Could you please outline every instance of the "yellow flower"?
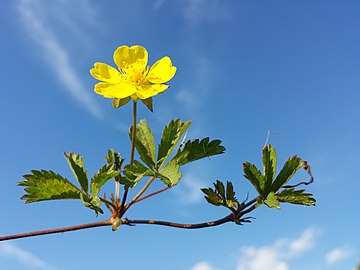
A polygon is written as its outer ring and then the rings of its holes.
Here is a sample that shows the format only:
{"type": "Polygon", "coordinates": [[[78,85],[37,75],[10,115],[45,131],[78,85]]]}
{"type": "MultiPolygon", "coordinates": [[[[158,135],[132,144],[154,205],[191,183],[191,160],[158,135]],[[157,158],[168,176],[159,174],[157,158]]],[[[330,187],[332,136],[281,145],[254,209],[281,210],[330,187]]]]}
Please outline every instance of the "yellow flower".
{"type": "Polygon", "coordinates": [[[151,67],[147,66],[148,58],[148,52],[144,47],[137,45],[130,47],[126,46],[122,46],[117,48],[114,53],[114,61],[118,68],[118,70],[104,63],[98,62],[94,64],[94,68],[90,70],[91,75],[96,79],[102,81],[95,85],[94,91],[98,94],[108,98],[122,99],[130,97],[135,100],[140,99],[144,100],[160,93],[167,89],[169,87],[166,83],[175,76],[176,67],[172,65],[170,58],[166,56],[159,60],[151,67]]]}

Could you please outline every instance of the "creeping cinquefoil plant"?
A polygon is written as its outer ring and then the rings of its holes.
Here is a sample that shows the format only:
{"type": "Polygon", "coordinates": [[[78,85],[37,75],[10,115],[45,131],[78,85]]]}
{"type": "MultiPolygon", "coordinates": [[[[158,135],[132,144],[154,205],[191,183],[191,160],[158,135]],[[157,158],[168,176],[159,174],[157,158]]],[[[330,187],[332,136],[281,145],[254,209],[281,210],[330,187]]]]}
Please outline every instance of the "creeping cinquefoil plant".
{"type": "Polygon", "coordinates": [[[253,199],[238,200],[232,182],[215,181],[211,187],[201,189],[207,202],[212,205],[226,207],[229,213],[220,219],[194,224],[183,224],[170,221],[133,219],[128,215],[128,211],[134,204],[147,199],[176,186],[182,178],[181,167],[197,160],[225,153],[225,148],[219,139],[212,140],[208,137],[185,141],[186,133],[192,121],[172,120],[163,128],[160,140],[156,143],[152,130],[144,119],[137,121],[137,105],[140,100],[149,110],[153,112],[153,97],[169,88],[168,82],[174,77],[176,70],[170,58],[166,56],[156,62],[152,66],[148,66],[148,52],[144,47],[137,45],[131,47],[121,46],[115,50],[113,58],[117,68],[100,62],[95,63],[90,72],[93,77],[100,81],[95,85],[94,92],[106,98],[111,98],[113,107],[118,109],[131,101],[133,106],[132,123],[129,130],[130,154],[125,156],[111,149],[107,151],[106,162],[98,171],[91,176],[85,167],[84,158],[79,154],[65,152],[65,157],[74,176],[74,180],[68,179],[50,170],[31,170],[18,185],[24,187],[25,193],[21,198],[27,203],[56,200],[70,199],[79,200],[87,208],[91,209],[97,215],[106,215],[105,219],[95,222],[62,228],[24,233],[0,237],[0,241],[104,226],[109,226],[114,231],[125,225],[147,224],[167,226],[185,229],[195,229],[221,225],[230,222],[239,225],[251,222],[251,218],[248,214],[260,206],[265,205],[270,208],[280,209],[282,203],[297,204],[307,206],[314,206],[316,202],[312,195],[300,188],[314,182],[308,163],[295,155],[289,158],[282,167],[278,169],[276,151],[272,145],[266,144],[262,150],[262,171],[253,164],[248,162],[243,163],[243,175],[255,188],[257,194],[253,199]],[[297,171],[303,168],[309,175],[309,180],[291,184],[289,182],[297,171]],[[102,189],[109,181],[115,181],[115,189],[111,195],[106,196],[102,189]],[[165,185],[157,191],[149,192],[149,188],[157,179],[165,185]]]}

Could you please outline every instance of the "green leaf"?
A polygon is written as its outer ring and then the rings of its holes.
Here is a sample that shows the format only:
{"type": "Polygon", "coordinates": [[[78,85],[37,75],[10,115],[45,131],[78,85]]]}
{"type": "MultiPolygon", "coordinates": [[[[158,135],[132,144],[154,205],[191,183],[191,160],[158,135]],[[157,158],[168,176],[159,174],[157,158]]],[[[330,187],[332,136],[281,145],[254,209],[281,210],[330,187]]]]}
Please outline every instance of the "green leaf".
{"type": "Polygon", "coordinates": [[[224,184],[220,181],[218,180],[214,183],[213,183],[215,190],[211,188],[205,188],[201,189],[202,192],[206,194],[205,199],[211,204],[212,204],[216,206],[224,206],[228,208],[236,207],[239,203],[235,197],[235,193],[233,190],[233,186],[231,182],[227,181],[226,188],[226,190],[224,184]]]}
{"type": "Polygon", "coordinates": [[[76,155],[75,153],[71,152],[68,154],[64,153],[64,154],[75,177],[79,183],[81,188],[87,193],[88,191],[88,171],[84,169],[84,160],[82,156],[80,154],[76,155]]]}
{"type": "Polygon", "coordinates": [[[96,216],[98,216],[99,211],[102,215],[104,213],[102,209],[100,208],[101,202],[100,198],[97,196],[95,196],[93,197],[83,193],[82,194],[81,192],[80,197],[85,207],[89,208],[95,211],[96,216]]]}
{"type": "Polygon", "coordinates": [[[284,202],[294,204],[298,204],[308,206],[315,206],[316,202],[316,200],[311,196],[313,195],[309,193],[305,193],[305,190],[294,190],[294,188],[290,188],[292,189],[286,189],[277,194],[277,197],[280,202],[284,202]]]}
{"type": "Polygon", "coordinates": [[[106,182],[114,177],[118,176],[120,173],[120,171],[114,170],[114,166],[112,165],[105,165],[100,169],[99,169],[98,173],[94,175],[90,182],[90,187],[91,197],[93,197],[97,195],[100,191],[100,189],[106,182]]]}
{"type": "Polygon", "coordinates": [[[302,167],[302,163],[300,158],[296,156],[294,156],[289,158],[286,162],[278,175],[275,179],[272,185],[271,190],[275,192],[277,191],[290,180],[295,173],[302,167]]]}
{"type": "Polygon", "coordinates": [[[220,197],[220,195],[215,191],[211,188],[204,188],[200,190],[206,195],[205,198],[207,201],[209,203],[216,206],[220,206],[224,204],[224,199],[220,197]]]}
{"type": "Polygon", "coordinates": [[[138,181],[139,181],[145,176],[151,176],[152,174],[150,170],[137,160],[134,160],[134,161],[133,165],[129,164],[124,167],[124,173],[125,177],[122,177],[120,183],[125,185],[126,187],[133,188],[137,185],[138,181]]]}
{"type": "Polygon", "coordinates": [[[141,100],[152,113],[153,111],[153,101],[152,97],[150,97],[146,99],[141,99],[141,100]]]}
{"type": "Polygon", "coordinates": [[[118,98],[114,98],[112,104],[113,108],[118,108],[123,106],[127,104],[131,99],[131,97],[127,97],[125,98],[120,99],[118,98]]]}
{"type": "Polygon", "coordinates": [[[217,180],[215,184],[214,182],[214,186],[216,190],[221,197],[225,199],[226,198],[225,191],[225,187],[223,183],[221,181],[217,180]]]}
{"type": "Polygon", "coordinates": [[[276,154],[275,148],[274,148],[270,145],[266,145],[263,150],[262,157],[264,176],[265,181],[264,190],[264,195],[268,194],[271,190],[272,183],[276,174],[277,157],[276,154]]]}
{"type": "Polygon", "coordinates": [[[245,178],[247,178],[255,188],[260,195],[263,195],[263,191],[265,183],[264,177],[254,164],[252,164],[248,162],[247,162],[243,164],[243,169],[245,178]]]}
{"type": "Polygon", "coordinates": [[[177,164],[181,166],[193,161],[212,156],[224,153],[225,149],[221,144],[221,140],[215,140],[209,141],[208,136],[200,141],[197,139],[193,141],[187,141],[183,149],[179,149],[173,160],[176,160],[177,164]]]}
{"type": "MultiPolygon", "coordinates": [[[[140,123],[136,125],[136,137],[135,139],[137,152],[138,152],[142,161],[151,168],[155,167],[156,156],[155,151],[155,144],[153,134],[147,123],[145,119],[144,119],[140,121],[140,123]]],[[[131,141],[132,132],[132,128],[131,126],[129,136],[130,134],[130,139],[131,141]]]]}
{"type": "Polygon", "coordinates": [[[105,158],[106,162],[110,165],[115,163],[114,162],[115,154],[113,149],[109,149],[108,152],[107,156],[105,158]]]}
{"type": "Polygon", "coordinates": [[[274,208],[279,210],[280,208],[279,202],[275,194],[273,193],[275,192],[270,192],[267,196],[267,197],[264,201],[265,204],[270,208],[274,208]]]}
{"type": "Polygon", "coordinates": [[[168,163],[162,168],[161,168],[159,172],[155,172],[156,176],[156,177],[160,178],[160,179],[162,182],[170,187],[174,186],[178,183],[182,176],[182,173],[180,172],[179,171],[180,166],[174,161],[173,160],[168,163]]]}
{"type": "Polygon", "coordinates": [[[179,119],[175,120],[171,120],[168,125],[164,128],[158,150],[157,164],[157,168],[161,168],[164,163],[169,156],[172,152],[174,148],[178,143],[181,138],[191,124],[191,121],[189,121],[183,122],[179,119]]]}
{"type": "Polygon", "coordinates": [[[22,176],[26,179],[17,184],[20,186],[25,186],[25,190],[27,194],[24,195],[20,198],[29,203],[47,200],[72,199],[80,199],[80,190],[75,186],[68,180],[60,175],[50,171],[40,170],[42,171],[33,170],[31,175],[29,174],[22,176]]]}

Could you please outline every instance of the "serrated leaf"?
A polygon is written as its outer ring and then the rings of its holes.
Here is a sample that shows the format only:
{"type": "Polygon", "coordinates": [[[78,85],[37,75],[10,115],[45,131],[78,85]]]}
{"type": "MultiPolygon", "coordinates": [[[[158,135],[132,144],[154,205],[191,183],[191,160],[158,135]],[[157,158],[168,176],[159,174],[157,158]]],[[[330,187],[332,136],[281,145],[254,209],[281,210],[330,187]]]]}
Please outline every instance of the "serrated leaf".
{"type": "Polygon", "coordinates": [[[71,152],[68,154],[64,153],[65,158],[66,158],[73,173],[75,177],[79,183],[82,190],[86,193],[88,192],[88,171],[84,169],[84,160],[82,156],[80,154],[76,155],[75,153],[71,152]]]}
{"type": "Polygon", "coordinates": [[[209,203],[216,206],[220,206],[224,204],[224,199],[220,197],[218,193],[211,188],[204,188],[200,190],[206,195],[205,198],[207,201],[209,203]]]}
{"type": "Polygon", "coordinates": [[[214,140],[210,141],[208,137],[201,140],[197,139],[193,141],[187,141],[183,149],[179,149],[173,160],[176,160],[177,164],[181,166],[193,161],[212,156],[224,153],[225,149],[221,144],[221,140],[214,140]]]}
{"type": "Polygon", "coordinates": [[[262,154],[262,158],[264,175],[265,182],[264,187],[264,194],[268,194],[271,190],[271,187],[275,177],[276,173],[277,158],[275,148],[274,148],[270,145],[266,145],[263,150],[262,154]]]}
{"type": "Polygon", "coordinates": [[[96,196],[99,192],[102,186],[108,181],[114,177],[118,176],[120,173],[120,171],[114,170],[114,166],[112,165],[104,165],[94,176],[91,180],[90,183],[90,189],[91,195],[92,197],[96,196]]]}
{"type": "Polygon", "coordinates": [[[179,171],[180,166],[174,161],[172,160],[163,167],[161,168],[159,172],[155,172],[156,176],[165,184],[170,187],[174,186],[178,183],[182,176],[182,173],[180,172],[179,171]]]}
{"type": "Polygon", "coordinates": [[[109,149],[108,152],[107,156],[105,158],[106,162],[110,165],[110,164],[114,164],[114,157],[115,159],[114,155],[114,151],[113,149],[109,149]]]}
{"type": "Polygon", "coordinates": [[[112,102],[113,109],[114,108],[118,108],[123,106],[127,104],[131,99],[131,97],[128,97],[120,99],[118,98],[114,98],[112,102]]]}
{"type": "Polygon", "coordinates": [[[179,119],[175,120],[171,120],[168,125],[164,128],[158,150],[157,165],[158,168],[161,168],[166,160],[172,152],[175,147],[188,128],[191,124],[191,121],[189,121],[183,122],[179,119]]]}
{"type": "MultiPolygon", "coordinates": [[[[155,151],[156,151],[155,147],[154,136],[145,119],[144,119],[140,121],[140,123],[136,125],[136,132],[135,145],[136,149],[139,154],[142,161],[151,168],[155,168],[156,156],[155,151]]],[[[131,127],[129,134],[131,141],[132,132],[132,128],[134,127],[131,127]]]]}
{"type": "Polygon", "coordinates": [[[284,165],[280,172],[275,179],[272,185],[271,190],[275,192],[277,191],[290,180],[295,173],[302,167],[302,163],[300,158],[296,156],[293,156],[288,159],[284,165]]]}
{"type": "Polygon", "coordinates": [[[277,194],[277,197],[280,202],[284,202],[294,204],[298,204],[308,206],[315,206],[316,202],[316,200],[311,196],[313,195],[309,193],[305,193],[305,190],[296,190],[293,188],[289,189],[286,189],[277,194]]]}
{"type": "Polygon", "coordinates": [[[264,201],[265,204],[270,208],[274,208],[279,210],[280,208],[279,202],[276,195],[275,196],[274,192],[270,192],[267,196],[267,197],[264,201]]]}
{"type": "Polygon", "coordinates": [[[255,188],[260,195],[262,196],[265,183],[264,177],[254,164],[252,164],[248,162],[247,162],[243,164],[243,169],[245,178],[247,178],[255,188]]]}
{"type": "Polygon", "coordinates": [[[152,97],[150,97],[146,99],[141,99],[141,100],[150,111],[153,112],[153,101],[152,97]]]}
{"type": "Polygon", "coordinates": [[[138,181],[139,181],[145,176],[151,176],[152,174],[150,170],[137,160],[134,160],[134,161],[133,165],[129,164],[127,164],[124,168],[124,173],[125,177],[122,177],[120,183],[125,185],[126,187],[133,188],[137,185],[138,181]]]}
{"type": "Polygon", "coordinates": [[[20,186],[25,186],[25,190],[27,194],[24,195],[20,198],[29,203],[47,200],[74,199],[80,199],[80,190],[75,186],[68,180],[60,175],[50,171],[40,170],[42,171],[33,170],[31,174],[26,175],[22,176],[26,179],[17,184],[20,186]]]}

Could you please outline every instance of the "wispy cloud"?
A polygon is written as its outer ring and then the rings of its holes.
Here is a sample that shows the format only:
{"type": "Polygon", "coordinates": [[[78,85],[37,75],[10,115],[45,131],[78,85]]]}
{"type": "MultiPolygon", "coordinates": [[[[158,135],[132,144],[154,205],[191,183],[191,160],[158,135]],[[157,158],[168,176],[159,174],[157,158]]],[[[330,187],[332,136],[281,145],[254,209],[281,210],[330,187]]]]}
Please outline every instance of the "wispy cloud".
{"type": "Polygon", "coordinates": [[[304,252],[309,250],[313,247],[316,234],[314,228],[309,228],[303,232],[299,238],[293,240],[285,239],[281,239],[275,242],[275,244],[271,246],[255,247],[245,247],[241,249],[241,255],[239,259],[238,264],[236,269],[239,270],[288,270],[289,266],[288,262],[292,259],[304,252]]]}
{"type": "Polygon", "coordinates": [[[0,257],[4,257],[6,259],[10,259],[15,260],[19,263],[20,263],[26,267],[26,269],[31,269],[54,270],[56,269],[45,262],[45,261],[35,256],[29,252],[14,245],[10,243],[6,243],[2,242],[4,243],[0,243],[0,257]]]}
{"type": "Polygon", "coordinates": [[[216,269],[212,267],[208,262],[204,261],[202,262],[200,262],[193,266],[190,270],[214,270],[216,269]]]}
{"type": "Polygon", "coordinates": [[[18,10],[20,14],[20,18],[23,25],[30,38],[41,50],[40,54],[44,56],[47,64],[53,71],[68,93],[97,119],[103,118],[103,114],[92,96],[92,92],[87,89],[81,80],[75,69],[71,60],[75,56],[72,56],[61,41],[59,34],[63,29],[74,31],[80,35],[85,31],[80,30],[81,25],[71,17],[83,18],[84,24],[90,24],[89,15],[93,15],[94,11],[88,1],[84,0],[80,1],[82,5],[81,9],[82,13],[75,13],[70,11],[74,1],[41,1],[19,0],[18,5],[18,10]],[[53,23],[56,20],[57,26],[53,23]]]}
{"type": "Polygon", "coordinates": [[[327,253],[325,259],[326,257],[326,262],[329,264],[333,264],[341,260],[343,260],[351,256],[351,251],[349,248],[343,247],[339,247],[341,248],[336,248],[327,253]]]}
{"type": "Polygon", "coordinates": [[[197,203],[202,200],[204,195],[203,194],[200,189],[206,187],[207,185],[205,180],[205,176],[200,174],[200,172],[204,170],[199,169],[198,172],[192,171],[187,171],[183,173],[183,176],[179,185],[182,185],[181,189],[177,189],[173,191],[179,196],[179,202],[183,204],[192,204],[197,203]]]}

